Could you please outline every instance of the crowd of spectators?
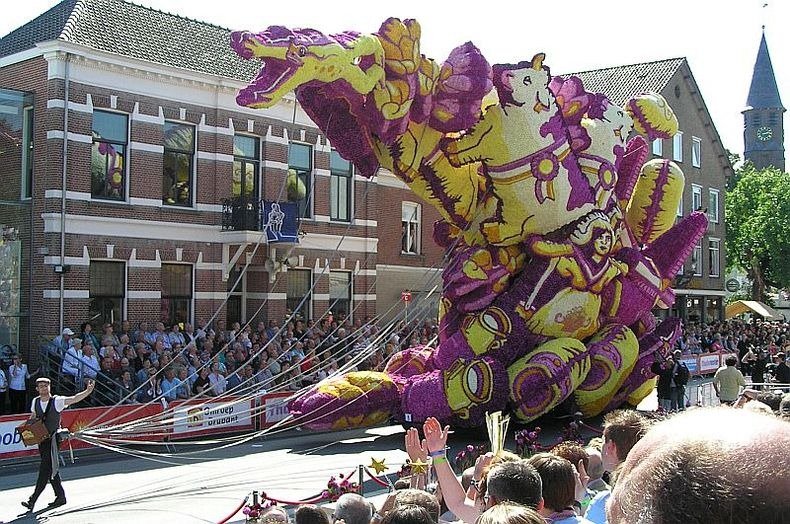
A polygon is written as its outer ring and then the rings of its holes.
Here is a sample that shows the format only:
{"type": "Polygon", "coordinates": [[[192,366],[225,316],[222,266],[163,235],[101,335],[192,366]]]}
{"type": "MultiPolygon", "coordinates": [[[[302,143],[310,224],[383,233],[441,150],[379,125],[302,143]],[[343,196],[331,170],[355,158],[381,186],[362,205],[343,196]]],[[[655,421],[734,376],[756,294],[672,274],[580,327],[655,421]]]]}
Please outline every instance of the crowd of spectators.
{"type": "Polygon", "coordinates": [[[744,376],[750,376],[752,383],[760,384],[772,381],[783,384],[790,384],[790,369],[786,364],[786,359],[790,354],[790,322],[763,322],[758,319],[747,322],[734,319],[704,325],[685,323],[682,335],[675,346],[685,355],[695,355],[718,352],[737,353],[736,366],[744,376]]]}
{"type": "MultiPolygon", "coordinates": [[[[41,361],[61,394],[70,394],[82,389],[82,384],[89,379],[96,380],[96,391],[87,402],[95,406],[147,402],[163,399],[168,401],[226,394],[242,395],[275,390],[297,390],[316,383],[342,368],[348,370],[382,370],[387,359],[397,351],[420,344],[426,345],[439,333],[435,322],[414,320],[408,324],[404,322],[383,334],[376,319],[355,320],[330,318],[319,322],[295,320],[279,325],[273,320],[243,326],[236,322],[227,327],[220,321],[215,326],[176,324],[166,327],[163,322],[134,324],[125,320],[116,324],[107,323],[95,330],[91,323],[85,322],[77,329],[66,328],[46,348],[41,361]]],[[[19,385],[20,371],[9,367],[10,375],[0,372],[0,409],[5,409],[5,396],[2,385],[12,375],[24,394],[22,401],[10,405],[9,413],[28,412],[25,380],[19,385]]],[[[26,369],[21,375],[32,376],[26,369]]]]}

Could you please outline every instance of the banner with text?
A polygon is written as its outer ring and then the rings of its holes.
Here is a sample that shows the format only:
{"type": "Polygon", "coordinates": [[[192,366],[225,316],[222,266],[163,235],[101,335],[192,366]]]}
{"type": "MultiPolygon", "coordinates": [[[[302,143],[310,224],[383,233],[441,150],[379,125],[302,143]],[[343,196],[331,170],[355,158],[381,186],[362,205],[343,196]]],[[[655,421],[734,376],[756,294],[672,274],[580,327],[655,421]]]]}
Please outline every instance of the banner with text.
{"type": "Polygon", "coordinates": [[[230,398],[224,401],[203,402],[199,401],[185,401],[178,403],[173,402],[170,406],[173,410],[173,425],[171,438],[175,439],[215,433],[229,433],[254,429],[255,421],[253,414],[255,403],[255,399],[234,399],[230,398]]]}

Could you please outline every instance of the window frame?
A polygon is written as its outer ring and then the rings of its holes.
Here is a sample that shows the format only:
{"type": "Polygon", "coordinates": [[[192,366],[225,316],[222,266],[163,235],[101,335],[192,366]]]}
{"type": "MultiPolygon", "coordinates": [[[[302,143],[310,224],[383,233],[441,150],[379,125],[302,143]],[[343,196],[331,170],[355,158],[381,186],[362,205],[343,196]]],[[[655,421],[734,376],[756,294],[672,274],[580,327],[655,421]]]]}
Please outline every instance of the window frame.
{"type": "Polygon", "coordinates": [[[252,164],[254,170],[252,199],[256,201],[260,199],[261,191],[261,159],[262,149],[261,147],[262,141],[260,137],[254,135],[239,133],[235,133],[233,137],[234,142],[233,147],[233,169],[231,183],[231,198],[236,198],[242,196],[247,196],[243,190],[246,188],[244,172],[246,164],[252,164]],[[249,157],[242,154],[237,154],[235,141],[237,137],[249,138],[254,140],[255,148],[255,157],[249,157]],[[240,162],[240,195],[234,194],[234,181],[236,174],[236,163],[240,162]]]}
{"type": "Polygon", "coordinates": [[[121,202],[129,202],[129,139],[131,132],[131,119],[128,113],[100,108],[102,109],[94,109],[92,114],[91,131],[92,140],[91,147],[91,198],[97,200],[121,202]],[[122,172],[123,180],[121,186],[122,193],[120,197],[116,197],[98,194],[94,192],[92,164],[93,150],[97,143],[100,144],[104,143],[113,146],[123,146],[123,152],[121,154],[123,161],[122,172]],[[115,139],[96,138],[94,130],[95,120],[97,113],[124,117],[126,121],[125,130],[125,141],[113,140],[115,139]]]}
{"type": "Polygon", "coordinates": [[[419,255],[421,251],[421,204],[409,201],[402,201],[402,213],[401,224],[402,228],[401,241],[401,254],[406,255],[419,255]],[[407,242],[412,236],[414,239],[414,251],[406,250],[407,242]],[[407,208],[413,209],[413,220],[404,220],[407,208]],[[411,229],[410,224],[414,224],[414,231],[411,235],[411,229]]]}
{"type": "MultiPolygon", "coordinates": [[[[197,126],[191,123],[175,120],[165,120],[163,128],[163,173],[162,202],[164,206],[176,208],[187,208],[194,207],[196,202],[195,187],[196,189],[197,149],[198,138],[197,133],[197,126]],[[189,155],[189,166],[188,170],[189,178],[189,201],[186,203],[179,203],[176,197],[173,202],[168,202],[167,194],[165,190],[165,186],[166,176],[164,171],[167,167],[166,163],[166,159],[169,152],[176,155],[189,155]],[[165,138],[167,124],[188,127],[192,129],[192,151],[169,148],[167,146],[167,142],[165,138]]],[[[178,184],[177,173],[173,179],[174,187],[178,184]]]]}
{"type": "Polygon", "coordinates": [[[718,224],[720,220],[720,215],[719,211],[720,207],[720,193],[719,189],[713,188],[709,188],[709,196],[708,217],[711,223],[718,224]],[[713,204],[713,198],[714,194],[716,196],[715,201],[715,206],[713,204]],[[714,214],[714,207],[716,212],[714,214]]]}
{"type": "Polygon", "coordinates": [[[697,184],[692,184],[692,212],[696,211],[700,211],[702,208],[702,186],[697,184]]]}
{"type": "Polygon", "coordinates": [[[683,131],[677,131],[673,138],[673,161],[678,162],[683,162],[683,131]]]}
{"type": "Polygon", "coordinates": [[[315,152],[313,145],[305,142],[292,141],[288,143],[287,162],[289,171],[293,169],[296,173],[297,178],[301,179],[305,186],[305,199],[295,200],[297,204],[297,218],[302,219],[312,219],[314,216],[314,194],[313,196],[315,177],[314,172],[315,160],[314,156],[315,152]],[[296,166],[292,164],[291,155],[291,150],[292,146],[309,147],[309,165],[306,170],[303,166],[296,166]]]}
{"type": "Polygon", "coordinates": [[[167,326],[173,326],[173,320],[179,322],[187,322],[192,323],[194,316],[195,275],[194,264],[178,262],[163,262],[160,267],[160,316],[163,323],[167,326]],[[188,274],[190,279],[190,295],[177,294],[165,295],[164,275],[166,266],[169,267],[177,266],[189,268],[188,274]],[[176,301],[183,302],[186,298],[187,310],[186,319],[182,320],[175,319],[174,315],[176,301]],[[164,312],[165,301],[171,301],[168,305],[168,312],[167,321],[165,321],[164,312]]]}
{"type": "Polygon", "coordinates": [[[702,140],[698,137],[692,136],[692,142],[691,155],[692,167],[697,168],[701,168],[701,164],[702,158],[701,159],[702,152],[701,148],[702,144],[702,140]]]}
{"type": "Polygon", "coordinates": [[[708,275],[711,277],[721,277],[721,241],[717,238],[708,238],[708,251],[709,271],[708,275]],[[714,271],[714,259],[716,263],[715,266],[715,274],[714,271]],[[715,260],[712,252],[716,253],[715,260]]]}
{"type": "MultiPolygon", "coordinates": [[[[113,260],[91,259],[88,268],[88,294],[89,300],[88,309],[90,317],[94,317],[94,311],[102,312],[97,309],[92,309],[93,301],[97,299],[119,299],[118,304],[118,319],[112,316],[108,319],[102,313],[101,317],[101,324],[123,320],[127,309],[128,273],[128,268],[126,262],[117,260],[113,260]],[[112,265],[120,267],[122,273],[120,294],[109,294],[105,293],[93,294],[93,272],[91,268],[96,268],[100,265],[108,266],[112,265]]],[[[106,283],[106,274],[97,276],[106,283]]],[[[94,348],[98,351],[99,348],[94,348]]]]}
{"type": "Polygon", "coordinates": [[[35,118],[34,105],[25,105],[23,109],[22,126],[22,146],[24,149],[22,156],[21,167],[21,200],[32,200],[34,169],[34,150],[35,118]]]}
{"type": "Polygon", "coordinates": [[[651,150],[652,154],[656,156],[661,157],[663,153],[663,139],[657,138],[652,141],[651,146],[651,150]]]}
{"type": "Polygon", "coordinates": [[[353,191],[354,167],[352,163],[342,158],[333,148],[330,152],[330,174],[329,211],[330,221],[348,223],[352,221],[353,213],[353,191]],[[334,169],[332,165],[332,159],[334,155],[349,165],[347,170],[334,169]],[[340,216],[340,199],[341,193],[340,189],[341,185],[345,185],[345,192],[346,196],[344,210],[345,217],[340,216]]]}
{"type": "Polygon", "coordinates": [[[300,319],[307,320],[311,319],[314,295],[313,290],[313,273],[311,269],[307,268],[291,268],[286,273],[286,309],[294,318],[298,318],[297,311],[302,311],[305,315],[300,319]],[[307,287],[307,292],[298,297],[291,295],[291,278],[294,273],[304,274],[308,276],[307,287]],[[304,303],[300,309],[296,310],[292,305],[298,305],[306,296],[310,297],[304,303]]]}
{"type": "Polygon", "coordinates": [[[684,208],[683,204],[684,196],[685,192],[683,187],[683,189],[681,189],[681,194],[676,211],[676,217],[683,217],[684,215],[684,208]]]}
{"type": "Polygon", "coordinates": [[[692,253],[692,261],[696,259],[696,267],[694,267],[692,274],[694,276],[703,276],[703,258],[704,254],[702,245],[700,240],[695,246],[692,253]]]}
{"type": "Polygon", "coordinates": [[[353,320],[353,273],[348,270],[330,270],[329,277],[329,310],[335,315],[342,314],[343,318],[353,320]],[[342,298],[337,297],[333,297],[332,274],[343,274],[347,275],[348,283],[345,287],[346,292],[346,296],[342,298]],[[346,309],[344,312],[339,311],[335,305],[342,301],[347,302],[346,309]]]}

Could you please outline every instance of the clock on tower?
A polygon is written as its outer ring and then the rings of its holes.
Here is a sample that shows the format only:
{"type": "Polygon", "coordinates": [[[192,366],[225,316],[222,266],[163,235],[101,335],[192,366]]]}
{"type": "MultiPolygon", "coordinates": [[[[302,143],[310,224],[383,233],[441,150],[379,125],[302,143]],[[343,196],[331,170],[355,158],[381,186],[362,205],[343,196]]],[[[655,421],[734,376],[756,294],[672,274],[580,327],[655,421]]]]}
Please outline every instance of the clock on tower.
{"type": "Polygon", "coordinates": [[[770,140],[773,136],[773,131],[770,127],[762,126],[756,129],[756,138],[762,142],[766,142],[770,140]]]}

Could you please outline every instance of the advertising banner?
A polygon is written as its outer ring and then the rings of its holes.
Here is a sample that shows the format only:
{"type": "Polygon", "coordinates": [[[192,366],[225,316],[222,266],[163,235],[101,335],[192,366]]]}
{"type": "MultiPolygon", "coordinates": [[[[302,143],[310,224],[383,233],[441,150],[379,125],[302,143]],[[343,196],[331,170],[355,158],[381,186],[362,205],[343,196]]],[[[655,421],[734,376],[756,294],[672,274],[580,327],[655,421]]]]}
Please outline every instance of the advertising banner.
{"type": "Polygon", "coordinates": [[[16,427],[29,418],[29,415],[10,415],[0,417],[0,459],[28,455],[38,454],[38,447],[34,447],[26,448],[19,435],[15,430],[16,427]]]}
{"type": "Polygon", "coordinates": [[[699,368],[701,373],[713,373],[719,368],[720,364],[720,354],[710,354],[708,355],[701,355],[699,358],[699,368]]]}
{"type": "Polygon", "coordinates": [[[255,405],[255,399],[229,399],[222,401],[186,401],[179,403],[171,403],[173,422],[171,438],[175,439],[215,433],[231,433],[238,431],[254,429],[254,422],[253,412],[255,405]]]}
{"type": "Polygon", "coordinates": [[[687,368],[688,368],[691,375],[697,374],[699,373],[698,368],[698,363],[696,357],[685,357],[680,360],[686,364],[687,368]]]}
{"type": "Polygon", "coordinates": [[[261,406],[260,422],[259,427],[261,428],[269,427],[280,421],[284,420],[288,415],[287,400],[294,394],[290,393],[269,393],[260,398],[261,406]]]}

